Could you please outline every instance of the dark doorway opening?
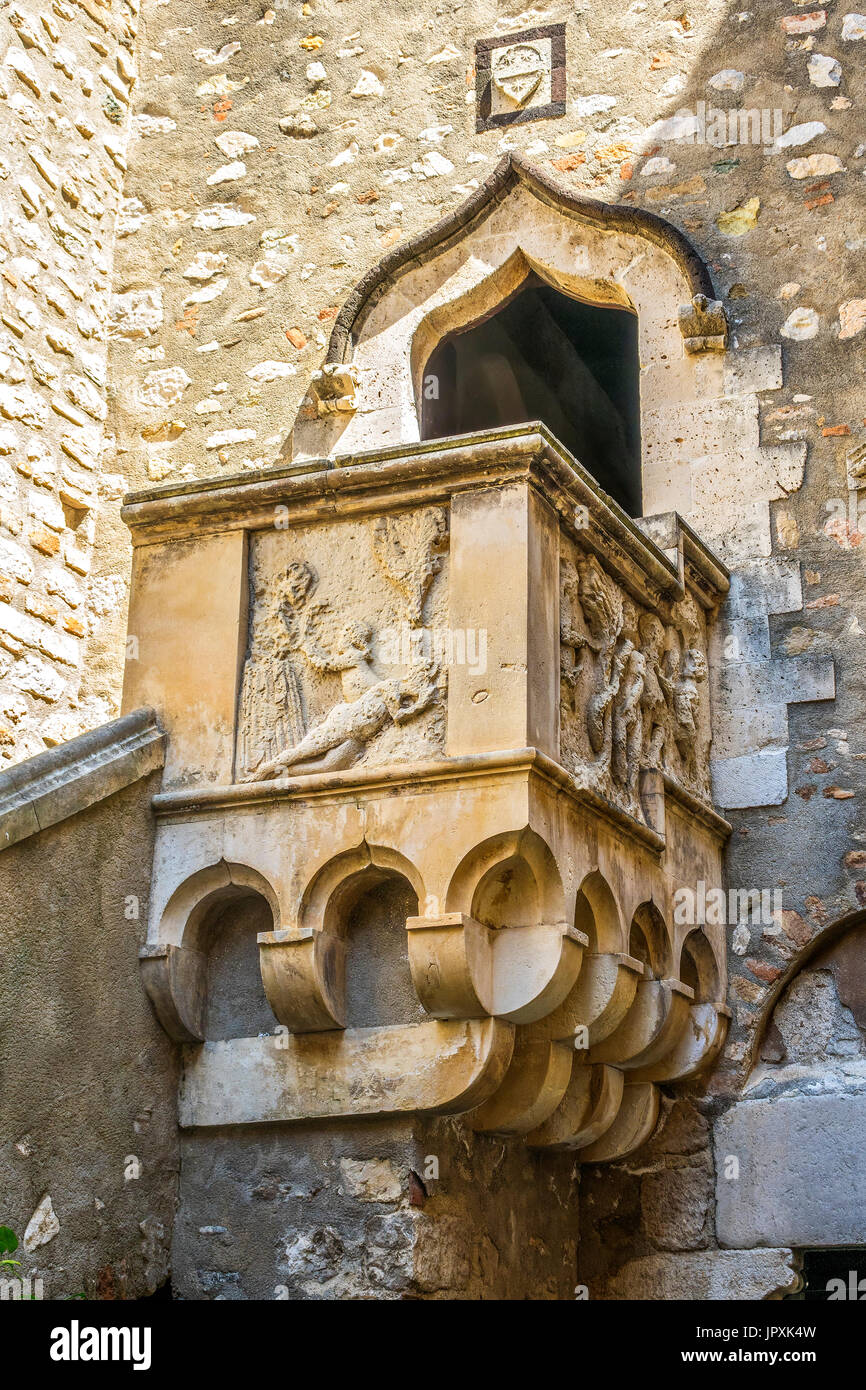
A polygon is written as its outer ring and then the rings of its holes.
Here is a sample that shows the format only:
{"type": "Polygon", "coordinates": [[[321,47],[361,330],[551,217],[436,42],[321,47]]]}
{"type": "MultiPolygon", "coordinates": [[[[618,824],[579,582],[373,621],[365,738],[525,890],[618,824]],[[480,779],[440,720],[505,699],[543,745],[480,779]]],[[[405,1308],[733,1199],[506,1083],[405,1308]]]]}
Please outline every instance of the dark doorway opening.
{"type": "Polygon", "coordinates": [[[849,1248],[829,1248],[809,1249],[802,1251],[802,1287],[798,1293],[786,1297],[792,1301],[866,1301],[866,1250],[862,1247],[849,1248]]]}
{"type": "Polygon", "coordinates": [[[636,314],[619,306],[593,306],[560,293],[532,272],[520,289],[491,315],[442,339],[427,361],[422,382],[422,439],[436,439],[539,419],[631,516],[641,515],[638,323],[636,314]]]}

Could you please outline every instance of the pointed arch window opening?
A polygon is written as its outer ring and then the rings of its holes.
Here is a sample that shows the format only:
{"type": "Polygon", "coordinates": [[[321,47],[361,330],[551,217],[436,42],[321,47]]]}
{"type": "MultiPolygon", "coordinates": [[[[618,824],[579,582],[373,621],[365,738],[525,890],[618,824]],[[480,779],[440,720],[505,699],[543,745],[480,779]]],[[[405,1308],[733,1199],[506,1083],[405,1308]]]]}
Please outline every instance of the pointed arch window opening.
{"type": "Polygon", "coordinates": [[[541,420],[630,516],[642,514],[638,330],[637,314],[621,306],[591,304],[557,290],[533,270],[515,292],[490,313],[441,339],[427,360],[421,380],[421,438],[432,440],[537,420],[541,420]]]}

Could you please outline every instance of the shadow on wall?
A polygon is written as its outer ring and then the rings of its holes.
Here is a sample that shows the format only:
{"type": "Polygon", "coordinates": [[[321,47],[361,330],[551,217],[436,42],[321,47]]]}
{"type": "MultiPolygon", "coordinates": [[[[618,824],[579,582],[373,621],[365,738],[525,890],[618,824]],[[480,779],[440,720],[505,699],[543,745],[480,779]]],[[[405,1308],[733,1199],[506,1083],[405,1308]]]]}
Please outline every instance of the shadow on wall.
{"type": "Polygon", "coordinates": [[[636,314],[624,308],[583,303],[562,293],[532,271],[515,293],[484,319],[445,336],[430,355],[423,372],[421,439],[439,439],[539,419],[632,517],[641,514],[639,370],[636,314]]]}

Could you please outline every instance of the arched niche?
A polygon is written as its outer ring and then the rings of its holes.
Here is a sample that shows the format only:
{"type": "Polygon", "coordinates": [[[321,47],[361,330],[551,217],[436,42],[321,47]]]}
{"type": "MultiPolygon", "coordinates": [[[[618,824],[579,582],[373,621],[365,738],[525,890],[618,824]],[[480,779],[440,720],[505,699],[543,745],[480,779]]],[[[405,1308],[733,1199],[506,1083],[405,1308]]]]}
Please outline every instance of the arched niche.
{"type": "Polygon", "coordinates": [[[319,869],[303,895],[299,918],[301,928],[323,933],[338,945],[332,957],[333,980],[328,981],[338,1008],[341,1026],[353,1028],[395,1025],[419,1021],[424,1015],[413,986],[409,964],[406,925],[407,918],[416,916],[425,891],[418,870],[400,853],[387,847],[363,845],[337,856],[319,869]]]}
{"type": "Polygon", "coordinates": [[[372,867],[356,876],[342,902],[340,930],[344,932],[347,942],[345,995],[347,1027],[391,1026],[421,1021],[426,1017],[414,989],[409,964],[406,921],[418,913],[418,898],[408,878],[401,874],[372,867]]]}
{"type": "MultiPolygon", "coordinates": [[[[424,433],[423,383],[425,367],[438,345],[499,318],[530,292],[585,323],[574,330],[585,356],[571,342],[571,358],[588,370],[587,325],[607,321],[616,326],[627,361],[639,361],[639,390],[631,386],[606,419],[628,419],[633,448],[639,436],[651,447],[662,426],[656,418],[659,408],[673,397],[692,399],[718,392],[721,353],[696,351],[695,345],[711,339],[684,338],[679,313],[699,296],[712,301],[714,292],[708,270],[681,232],[652,213],[584,198],[513,155],[507,155],[479,191],[432,228],[399,247],[364,277],[337,316],[323,372],[318,374],[296,420],[291,449],[295,459],[351,454],[368,449],[417,444],[424,433]]],[[[618,491],[633,511],[640,506],[639,481],[618,491]]],[[[643,511],[665,511],[664,497],[648,496],[644,487],[643,511]]]]}
{"type": "Polygon", "coordinates": [[[273,913],[265,897],[253,890],[232,886],[213,895],[200,917],[196,932],[197,948],[204,958],[205,1000],[203,1020],[205,1040],[214,1040],[254,1036],[262,1032],[272,1032],[278,1024],[266,997],[259,967],[258,934],[273,930],[273,913]]]}
{"type": "Polygon", "coordinates": [[[866,914],[858,911],[824,928],[801,950],[769,992],[761,1010],[761,1023],[753,1046],[752,1063],[810,1065],[825,1065],[830,1057],[866,1057],[866,973],[862,964],[866,955],[866,914]]]}
{"type": "Polygon", "coordinates": [[[274,888],[262,873],[248,865],[228,861],[224,859],[198,869],[181,882],[170,895],[159,917],[155,940],[162,945],[173,945],[198,950],[200,923],[221,893],[225,893],[233,888],[247,890],[263,897],[270,908],[273,928],[281,926],[280,905],[274,888]]]}
{"type": "Polygon", "coordinates": [[[266,998],[259,965],[258,936],[280,928],[279,902],[271,884],[255,868],[223,860],[198,869],[175,888],[159,918],[155,937],[140,952],[144,986],[165,1029],[175,1039],[186,1042],[251,1036],[275,1028],[277,1021],[266,998]]]}
{"type": "Polygon", "coordinates": [[[590,953],[620,953],[624,947],[621,914],[614,895],[607,881],[598,869],[584,877],[577,895],[574,926],[588,937],[590,953]]]}
{"type": "Polygon", "coordinates": [[[641,487],[638,319],[632,308],[613,304],[599,305],[565,293],[531,269],[515,292],[484,316],[439,338],[422,367],[417,390],[421,437],[431,441],[539,419],[632,517],[641,513],[641,487]]]}
{"type": "Polygon", "coordinates": [[[716,1003],[722,1000],[720,969],[710,942],[701,928],[696,928],[687,935],[683,943],[680,956],[679,971],[679,979],[694,991],[695,1003],[716,1003]]]}
{"type": "Polygon", "coordinates": [[[463,859],[454,874],[446,894],[446,912],[462,912],[492,928],[516,927],[565,922],[564,897],[560,875],[550,849],[537,833],[528,829],[522,832],[506,832],[489,838],[473,848],[463,859]]]}
{"type": "Polygon", "coordinates": [[[672,975],[671,939],[661,912],[651,901],[640,905],[634,913],[630,927],[628,953],[644,965],[648,977],[663,979],[672,975]]]}

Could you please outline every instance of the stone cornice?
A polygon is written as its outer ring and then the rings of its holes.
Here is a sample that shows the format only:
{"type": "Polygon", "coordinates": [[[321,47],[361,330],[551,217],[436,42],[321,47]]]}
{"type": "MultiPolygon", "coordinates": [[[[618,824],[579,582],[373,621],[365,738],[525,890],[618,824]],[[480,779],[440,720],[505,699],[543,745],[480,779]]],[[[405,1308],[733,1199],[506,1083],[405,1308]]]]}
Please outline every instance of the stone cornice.
{"type": "MultiPolygon", "coordinates": [[[[567,770],[535,748],[523,749],[408,764],[393,764],[246,783],[191,789],[186,788],[156,793],[151,802],[159,819],[178,818],[282,801],[344,800],[348,791],[359,797],[374,797],[385,792],[409,795],[444,782],[465,783],[492,776],[500,781],[503,775],[537,776],[655,853],[664,850],[665,837],[639,822],[589,788],[583,787],[567,770]]],[[[710,807],[666,777],[664,793],[723,841],[732,832],[729,824],[710,807]]]]}
{"type": "Polygon", "coordinates": [[[298,466],[289,465],[197,483],[180,483],[130,494],[121,513],[138,545],[215,531],[272,527],[281,520],[276,508],[289,508],[293,526],[421,503],[443,502],[456,492],[528,481],[555,507],[564,526],[605,559],[635,597],[679,598],[688,586],[704,607],[713,607],[728,589],[728,571],[675,513],[635,523],[539,421],[448,439],[342,456],[337,461],[317,460],[298,466]]]}

